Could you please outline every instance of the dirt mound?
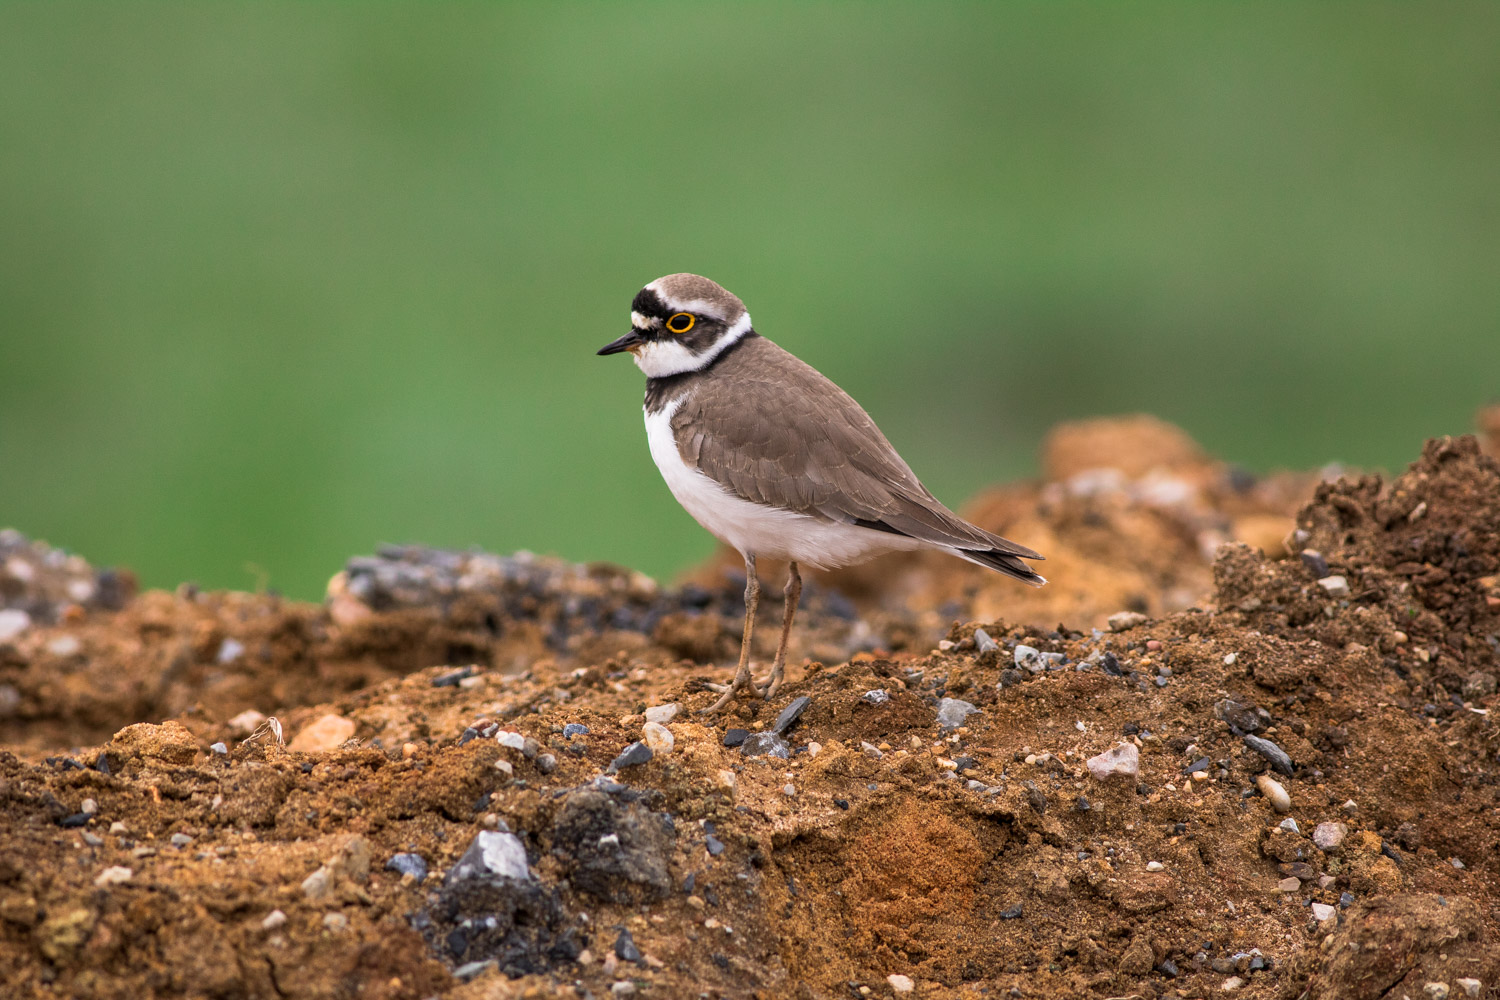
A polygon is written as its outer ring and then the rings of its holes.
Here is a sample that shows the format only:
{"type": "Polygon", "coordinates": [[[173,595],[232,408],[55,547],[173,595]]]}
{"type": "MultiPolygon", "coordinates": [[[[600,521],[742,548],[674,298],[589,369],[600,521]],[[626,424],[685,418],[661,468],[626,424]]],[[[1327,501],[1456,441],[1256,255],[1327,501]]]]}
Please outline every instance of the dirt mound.
{"type": "Polygon", "coordinates": [[[350,561],[321,607],[244,594],[156,593],[30,625],[0,644],[0,687],[9,689],[0,756],[0,992],[7,996],[145,997],[910,996],[1369,997],[1500,995],[1500,740],[1494,721],[1500,638],[1500,470],[1472,438],[1438,440],[1396,481],[1288,476],[1254,484],[1148,420],[1060,432],[1048,483],[990,494],[970,511],[1057,556],[1054,586],[1006,620],[973,612],[1000,594],[959,564],[908,558],[814,586],[782,695],[702,718],[734,652],[740,583],[713,569],[672,590],[620,569],[404,548],[350,561]],[[1100,454],[1148,454],[1155,439],[1166,458],[1099,473],[1100,454]],[[1099,593],[1057,571],[1070,558],[1094,575],[1099,593]],[[1246,522],[1284,517],[1251,548],[1246,522]]]}

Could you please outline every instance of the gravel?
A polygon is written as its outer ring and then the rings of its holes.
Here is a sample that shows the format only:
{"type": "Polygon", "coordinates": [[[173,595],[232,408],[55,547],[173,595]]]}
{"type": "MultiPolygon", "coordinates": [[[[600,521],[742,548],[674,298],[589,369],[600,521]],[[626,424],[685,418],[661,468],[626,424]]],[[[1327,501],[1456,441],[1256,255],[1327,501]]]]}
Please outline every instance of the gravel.
{"type": "Polygon", "coordinates": [[[1091,775],[1096,779],[1103,780],[1115,775],[1134,777],[1139,774],[1139,749],[1131,742],[1122,742],[1108,750],[1087,760],[1086,765],[1091,775]]]}
{"type": "Polygon", "coordinates": [[[403,875],[410,875],[420,884],[428,875],[428,866],[424,858],[420,854],[403,852],[394,855],[386,862],[385,869],[397,872],[403,875]]]}
{"type": "Polygon", "coordinates": [[[809,705],[811,700],[808,696],[799,696],[790,703],[780,712],[771,728],[771,732],[779,736],[784,735],[797,721],[809,705]]]}
{"type": "Polygon", "coordinates": [[[1275,811],[1283,814],[1290,811],[1292,804],[1289,794],[1281,784],[1267,775],[1262,774],[1256,780],[1256,785],[1260,792],[1270,803],[1275,811]]]}
{"type": "Polygon", "coordinates": [[[780,736],[773,732],[760,732],[751,735],[746,738],[740,747],[741,754],[748,757],[765,756],[772,756],[787,760],[790,756],[790,747],[780,736]]]}

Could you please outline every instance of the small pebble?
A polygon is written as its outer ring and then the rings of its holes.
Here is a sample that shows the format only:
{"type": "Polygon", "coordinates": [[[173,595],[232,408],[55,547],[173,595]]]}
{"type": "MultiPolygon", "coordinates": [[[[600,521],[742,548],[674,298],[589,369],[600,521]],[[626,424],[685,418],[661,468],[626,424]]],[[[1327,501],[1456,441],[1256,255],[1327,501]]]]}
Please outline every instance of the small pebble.
{"type": "Polygon", "coordinates": [[[180,849],[185,848],[193,843],[193,837],[184,833],[174,833],[170,838],[170,842],[172,846],[180,849]]]}
{"type": "Polygon", "coordinates": [[[1329,919],[1335,915],[1337,911],[1335,907],[1327,904],[1313,902],[1310,907],[1314,917],[1320,923],[1329,919]]]}
{"type": "Polygon", "coordinates": [[[1115,632],[1123,632],[1146,623],[1150,619],[1144,614],[1132,611],[1122,611],[1109,616],[1107,621],[1111,630],[1115,632]]]}
{"type": "Polygon", "coordinates": [[[524,752],[526,737],[520,733],[504,730],[500,730],[495,734],[496,741],[502,746],[522,751],[524,752]]]}
{"type": "Polygon", "coordinates": [[[959,699],[944,697],[939,702],[936,716],[936,720],[940,728],[947,729],[955,729],[964,724],[968,716],[980,710],[974,704],[959,699]]]}
{"type": "Polygon", "coordinates": [[[1146,870],[1150,872],[1158,872],[1164,870],[1164,865],[1157,861],[1151,861],[1146,866],[1146,870]]]}
{"type": "Polygon", "coordinates": [[[577,723],[568,723],[563,728],[563,735],[565,739],[571,740],[579,736],[589,735],[590,731],[587,726],[577,723]]]}
{"type": "Polygon", "coordinates": [[[411,875],[417,883],[424,881],[428,873],[428,867],[424,858],[417,854],[404,852],[393,855],[387,862],[385,866],[386,870],[395,871],[403,875],[411,875]]]}
{"type": "Polygon", "coordinates": [[[1244,744],[1267,760],[1275,770],[1290,777],[1294,772],[1293,761],[1281,748],[1271,741],[1257,736],[1247,734],[1243,738],[1244,744]]]}
{"type": "Polygon", "coordinates": [[[1478,997],[1482,988],[1482,981],[1472,978],[1457,978],[1454,982],[1456,986],[1460,987],[1468,997],[1478,997]]]}
{"type": "Polygon", "coordinates": [[[1423,988],[1424,995],[1430,1000],[1448,1000],[1450,989],[1447,983],[1441,982],[1427,982],[1423,988]]]}
{"type": "Polygon", "coordinates": [[[1101,781],[1113,775],[1133,777],[1139,773],[1139,750],[1133,743],[1123,742],[1100,754],[1087,760],[1086,765],[1092,776],[1101,781]]]}
{"type": "Polygon", "coordinates": [[[997,652],[1000,648],[999,644],[984,629],[980,628],[974,631],[973,638],[975,644],[976,652],[981,655],[993,652],[997,652]]]}
{"type": "Polygon", "coordinates": [[[285,913],[279,909],[274,909],[262,920],[261,925],[264,930],[269,931],[274,930],[286,924],[288,919],[285,913]]]}
{"type": "Polygon", "coordinates": [[[1348,829],[1345,824],[1338,822],[1325,822],[1317,825],[1312,836],[1314,844],[1322,851],[1331,852],[1339,848],[1347,834],[1348,829]]]}
{"type": "Polygon", "coordinates": [[[123,866],[110,866],[101,871],[94,881],[95,887],[103,887],[128,882],[133,876],[133,870],[123,866]]]}
{"type": "Polygon", "coordinates": [[[92,798],[85,798],[80,804],[80,811],[86,814],[92,815],[98,812],[97,801],[92,798]]]}
{"type": "Polygon", "coordinates": [[[647,721],[643,728],[644,741],[654,754],[667,754],[671,752],[675,744],[675,739],[671,731],[663,724],[653,721],[647,721]]]}
{"type": "Polygon", "coordinates": [[[1018,643],[1013,652],[1013,660],[1016,667],[1030,670],[1036,672],[1042,669],[1039,651],[1033,647],[1018,643]]]}
{"type": "Polygon", "coordinates": [[[1294,877],[1289,876],[1280,880],[1277,884],[1278,891],[1286,893],[1296,892],[1300,890],[1301,886],[1300,880],[1294,877]]]}
{"type": "Polygon", "coordinates": [[[739,728],[731,728],[725,732],[722,742],[725,747],[740,747],[750,735],[747,729],[739,728]]]}
{"type": "Polygon", "coordinates": [[[656,723],[664,725],[674,720],[680,711],[680,705],[674,702],[663,705],[648,707],[645,712],[645,720],[649,723],[656,723]]]}
{"type": "Polygon", "coordinates": [[[773,732],[760,732],[749,736],[743,742],[740,748],[741,754],[748,757],[763,756],[772,756],[787,760],[790,756],[790,749],[788,745],[780,736],[773,732]]]}
{"type": "Polygon", "coordinates": [[[323,926],[329,931],[333,933],[338,933],[347,929],[348,925],[348,919],[344,914],[337,912],[326,913],[323,919],[323,926]]]}
{"type": "Polygon", "coordinates": [[[868,691],[861,696],[861,701],[869,704],[876,705],[884,704],[889,701],[889,693],[883,689],[876,689],[868,691]]]}
{"type": "Polygon", "coordinates": [[[644,959],[629,930],[621,927],[614,946],[614,953],[618,959],[638,964],[644,964],[644,959]]]}
{"type": "Polygon", "coordinates": [[[1288,817],[1278,824],[1279,828],[1284,831],[1295,834],[1300,834],[1300,830],[1294,818],[1288,817]]]}
{"type": "Polygon", "coordinates": [[[1343,575],[1330,575],[1316,581],[1331,597],[1346,597],[1351,592],[1346,579],[1343,575]]]}
{"type": "Polygon", "coordinates": [[[653,750],[645,744],[639,741],[630,744],[615,758],[608,768],[609,772],[613,773],[625,768],[643,765],[651,760],[653,756],[653,750]]]}
{"type": "Polygon", "coordinates": [[[784,735],[798,720],[810,703],[811,699],[806,696],[799,696],[786,706],[778,715],[770,731],[778,736],[784,735]]]}
{"type": "Polygon", "coordinates": [[[1244,980],[1237,976],[1235,976],[1225,980],[1221,986],[1221,989],[1226,992],[1231,992],[1240,989],[1244,984],[1244,980]]]}
{"type": "Polygon", "coordinates": [[[908,993],[913,991],[915,987],[913,980],[907,976],[899,974],[892,974],[887,977],[888,982],[895,993],[908,993]]]}
{"type": "Polygon", "coordinates": [[[717,857],[722,854],[725,849],[725,845],[717,838],[710,834],[705,837],[705,848],[711,856],[717,857]]]}
{"type": "Polygon", "coordinates": [[[795,787],[791,782],[784,785],[782,790],[784,795],[790,797],[794,796],[796,793],[795,787]]]}
{"type": "Polygon", "coordinates": [[[228,756],[228,749],[226,744],[222,742],[216,742],[210,745],[210,751],[216,755],[228,756]]]}
{"type": "Polygon", "coordinates": [[[1286,813],[1290,811],[1292,804],[1290,797],[1282,785],[1267,775],[1257,776],[1256,785],[1260,792],[1270,803],[1275,811],[1282,813],[1286,813]]]}
{"type": "Polygon", "coordinates": [[[539,771],[545,774],[549,774],[556,770],[557,766],[557,759],[552,753],[541,753],[535,758],[535,763],[539,771]]]}

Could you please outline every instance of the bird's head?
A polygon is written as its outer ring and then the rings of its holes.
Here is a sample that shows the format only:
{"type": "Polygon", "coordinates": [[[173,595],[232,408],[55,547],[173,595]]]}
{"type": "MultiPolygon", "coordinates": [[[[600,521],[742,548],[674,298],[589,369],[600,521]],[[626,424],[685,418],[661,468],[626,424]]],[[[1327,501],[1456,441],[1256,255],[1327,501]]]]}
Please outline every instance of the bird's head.
{"type": "Polygon", "coordinates": [[[728,347],[752,331],[750,318],[741,300],[710,279],[681,272],[660,278],[647,285],[636,295],[631,308],[631,331],[597,351],[600,356],[629,351],[642,371],[652,379],[702,369],[728,347]]]}

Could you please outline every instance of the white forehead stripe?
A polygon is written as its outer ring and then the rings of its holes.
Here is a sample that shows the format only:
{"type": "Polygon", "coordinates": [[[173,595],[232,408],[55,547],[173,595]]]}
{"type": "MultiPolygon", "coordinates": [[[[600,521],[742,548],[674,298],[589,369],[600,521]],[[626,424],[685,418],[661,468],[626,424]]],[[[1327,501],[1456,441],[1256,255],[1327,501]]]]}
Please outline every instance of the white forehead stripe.
{"type": "Polygon", "coordinates": [[[631,315],[631,321],[634,328],[644,330],[649,329],[653,329],[660,326],[660,319],[653,317],[649,317],[636,311],[632,310],[631,315]]]}
{"type": "Polygon", "coordinates": [[[636,365],[650,378],[659,378],[702,369],[727,348],[744,337],[752,328],[749,313],[744,313],[733,325],[728,328],[703,352],[697,354],[676,340],[657,340],[640,345],[633,352],[636,365]]]}

